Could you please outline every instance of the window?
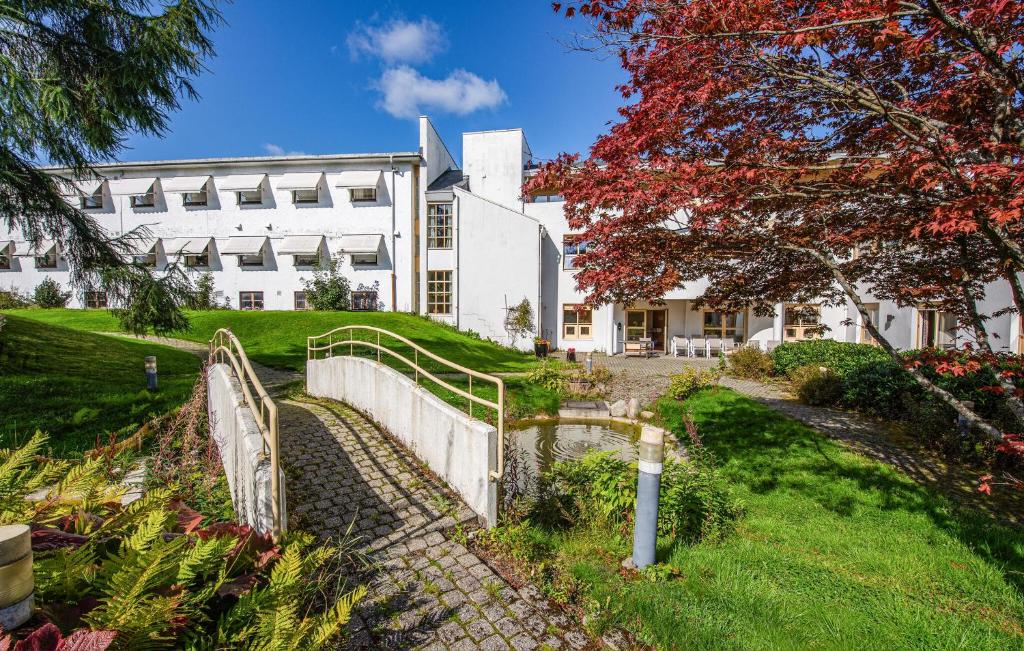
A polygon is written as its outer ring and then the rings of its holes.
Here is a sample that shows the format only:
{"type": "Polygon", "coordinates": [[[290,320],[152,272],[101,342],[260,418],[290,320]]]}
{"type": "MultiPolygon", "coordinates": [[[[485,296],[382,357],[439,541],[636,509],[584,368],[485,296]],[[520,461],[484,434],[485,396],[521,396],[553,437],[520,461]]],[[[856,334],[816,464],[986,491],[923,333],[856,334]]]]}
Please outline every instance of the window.
{"type": "Polygon", "coordinates": [[[85,291],[85,308],[104,308],[108,307],[108,301],[107,292],[103,291],[85,291]]]}
{"type": "Polygon", "coordinates": [[[432,203],[428,205],[427,234],[427,245],[429,249],[452,249],[452,203],[432,203]]]}
{"type": "Polygon", "coordinates": [[[427,314],[448,315],[452,314],[452,271],[427,271],[427,314]]]}
{"type": "Polygon", "coordinates": [[[784,308],[784,318],[783,341],[800,341],[811,339],[820,338],[821,333],[820,318],[820,305],[786,304],[784,308]]]}
{"type": "Polygon", "coordinates": [[[370,266],[377,265],[378,261],[378,253],[353,253],[351,256],[352,266],[370,266]]]}
{"type": "Polygon", "coordinates": [[[82,210],[103,209],[103,202],[102,185],[96,192],[90,195],[80,197],[80,206],[82,210]]]}
{"type": "Polygon", "coordinates": [[[586,253],[587,249],[588,243],[580,240],[577,237],[567,236],[563,238],[563,269],[570,270],[576,268],[575,263],[575,259],[576,255],[586,253]]]}
{"type": "Polygon", "coordinates": [[[319,203],[319,188],[313,188],[311,189],[297,189],[292,191],[292,199],[294,204],[300,204],[319,203]]]}
{"type": "Polygon", "coordinates": [[[263,196],[262,187],[251,190],[245,190],[237,192],[237,203],[240,205],[259,205],[263,203],[263,196]]]}
{"type": "Polygon", "coordinates": [[[151,188],[150,191],[144,194],[130,196],[130,204],[132,208],[155,207],[155,193],[151,188]]]}
{"type": "Polygon", "coordinates": [[[570,340],[592,339],[592,309],[587,306],[567,304],[563,306],[563,339],[570,340]]]}
{"type": "Polygon", "coordinates": [[[314,267],[319,265],[319,254],[297,254],[293,256],[294,267],[314,267]]]}
{"type": "Polygon", "coordinates": [[[626,327],[625,340],[632,342],[645,338],[647,333],[647,312],[643,310],[629,310],[626,314],[626,327]]]}
{"type": "Polygon", "coordinates": [[[208,194],[206,190],[204,190],[197,192],[187,192],[182,194],[183,200],[183,205],[187,207],[202,207],[208,205],[208,194]]]}
{"type": "Polygon", "coordinates": [[[918,340],[917,344],[919,348],[934,348],[951,349],[956,347],[957,327],[957,321],[955,316],[949,312],[945,312],[930,306],[923,306],[918,308],[919,319],[918,330],[918,340]]]}
{"type": "Polygon", "coordinates": [[[702,335],[706,337],[725,339],[731,339],[739,343],[743,342],[745,338],[744,325],[744,314],[740,312],[725,312],[708,310],[704,312],[702,335]]]}
{"type": "Polygon", "coordinates": [[[532,203],[542,203],[565,202],[564,197],[558,194],[538,194],[532,196],[532,203]]]}
{"type": "Polygon", "coordinates": [[[240,292],[239,305],[241,310],[264,310],[264,293],[260,291],[261,292],[240,292]]]}
{"type": "Polygon", "coordinates": [[[58,258],[55,246],[48,251],[44,255],[35,257],[35,267],[39,269],[56,269],[58,265],[58,258]]]}
{"type": "Polygon", "coordinates": [[[350,200],[353,202],[374,202],[377,198],[377,190],[374,186],[370,188],[350,188],[350,200]]]}
{"type": "Polygon", "coordinates": [[[264,265],[264,256],[262,252],[261,253],[252,255],[239,255],[238,258],[240,267],[260,267],[264,265]]]}
{"type": "Polygon", "coordinates": [[[376,290],[359,290],[352,292],[351,310],[356,311],[377,311],[378,295],[376,290]]]}
{"type": "Polygon", "coordinates": [[[209,250],[208,248],[200,254],[185,254],[185,267],[209,267],[209,250]]]}
{"type": "MultiPolygon", "coordinates": [[[[878,330],[880,321],[880,305],[877,303],[864,304],[870,318],[870,321],[878,330]]],[[[862,320],[861,331],[861,342],[873,345],[878,345],[878,343],[871,334],[862,320]]]]}
{"type": "Polygon", "coordinates": [[[308,306],[306,298],[306,291],[294,291],[294,310],[307,310],[308,306]]]}
{"type": "Polygon", "coordinates": [[[11,270],[11,254],[10,256],[11,246],[9,245],[4,248],[0,250],[0,270],[11,270]]]}
{"type": "Polygon", "coordinates": [[[133,256],[133,263],[136,265],[149,268],[155,268],[157,264],[157,256],[154,250],[153,252],[133,256]]]}

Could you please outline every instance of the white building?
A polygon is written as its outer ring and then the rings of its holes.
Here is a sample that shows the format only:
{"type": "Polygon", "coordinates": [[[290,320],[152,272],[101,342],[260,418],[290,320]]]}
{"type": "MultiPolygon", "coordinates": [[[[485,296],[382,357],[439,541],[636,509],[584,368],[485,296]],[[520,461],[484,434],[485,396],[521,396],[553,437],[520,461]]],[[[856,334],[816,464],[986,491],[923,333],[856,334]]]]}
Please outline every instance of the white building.
{"type": "MultiPolygon", "coordinates": [[[[504,325],[507,308],[527,299],[537,317],[538,335],[550,340],[555,347],[619,353],[627,340],[650,339],[657,351],[669,351],[674,336],[716,336],[757,343],[803,339],[819,322],[827,327],[825,337],[860,342],[868,338],[853,307],[777,305],[775,317],[755,317],[750,313],[723,314],[694,308],[693,301],[705,289],[698,282],[666,294],[663,304],[614,305],[579,310],[584,298],[575,288],[573,257],[580,247],[571,237],[560,197],[545,195],[523,198],[521,188],[530,171],[531,150],[521,129],[463,133],[463,165],[458,165],[428,119],[421,116],[417,151],[356,154],[181,160],[97,166],[102,179],[79,182],[69,195],[114,236],[145,226],[151,236],[137,248],[137,261],[161,269],[174,260],[193,270],[212,273],[218,296],[234,308],[276,310],[305,309],[303,281],[311,276],[318,262],[334,257],[353,288],[353,308],[419,312],[507,344],[528,348],[533,335],[511,339],[504,325]]],[[[36,250],[18,233],[0,233],[0,291],[30,292],[47,276],[68,287],[69,274],[57,245],[45,242],[36,250]]],[[[871,304],[881,331],[900,349],[959,343],[953,319],[925,306],[899,308],[886,301],[871,304]]],[[[1021,321],[1014,313],[989,320],[997,350],[1022,350],[1021,321]]],[[[989,314],[1010,303],[1008,287],[992,286],[982,309],[989,314]]],[[[105,307],[105,294],[78,290],[70,304],[77,307],[105,307]]]]}

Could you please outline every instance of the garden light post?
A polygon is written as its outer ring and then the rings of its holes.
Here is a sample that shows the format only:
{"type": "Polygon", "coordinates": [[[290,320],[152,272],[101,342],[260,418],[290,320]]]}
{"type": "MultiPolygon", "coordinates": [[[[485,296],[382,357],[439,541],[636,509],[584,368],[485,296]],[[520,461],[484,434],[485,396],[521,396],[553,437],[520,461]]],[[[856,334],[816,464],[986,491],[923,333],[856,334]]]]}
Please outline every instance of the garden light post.
{"type": "Polygon", "coordinates": [[[34,584],[32,568],[33,561],[30,528],[24,524],[0,526],[0,631],[9,632],[19,627],[31,617],[34,611],[34,584]]]}
{"type": "Polygon", "coordinates": [[[660,485],[661,476],[663,469],[664,447],[664,433],[661,429],[648,426],[643,426],[639,443],[638,482],[635,521],[633,553],[631,559],[633,568],[642,569],[655,562],[660,485]]]}
{"type": "Polygon", "coordinates": [[[156,391],[158,386],[157,369],[157,360],[155,356],[147,356],[145,359],[145,371],[147,379],[147,389],[150,391],[156,391]]]}

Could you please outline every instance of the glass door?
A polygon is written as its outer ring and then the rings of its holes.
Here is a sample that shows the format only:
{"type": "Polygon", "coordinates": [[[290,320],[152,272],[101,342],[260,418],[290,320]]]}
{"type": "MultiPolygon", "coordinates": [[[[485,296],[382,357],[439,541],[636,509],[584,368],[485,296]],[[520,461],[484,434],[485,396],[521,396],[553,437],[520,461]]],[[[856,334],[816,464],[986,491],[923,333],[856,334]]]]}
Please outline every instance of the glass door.
{"type": "Polygon", "coordinates": [[[646,337],[647,315],[646,311],[642,310],[629,310],[626,314],[626,326],[625,341],[637,341],[646,337]]]}

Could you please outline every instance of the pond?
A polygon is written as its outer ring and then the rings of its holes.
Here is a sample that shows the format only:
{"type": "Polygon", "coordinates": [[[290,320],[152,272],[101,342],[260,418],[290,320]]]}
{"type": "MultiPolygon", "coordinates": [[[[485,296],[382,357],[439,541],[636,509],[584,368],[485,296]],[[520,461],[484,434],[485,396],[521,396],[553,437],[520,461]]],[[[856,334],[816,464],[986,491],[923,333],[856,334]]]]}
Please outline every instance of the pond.
{"type": "Polygon", "coordinates": [[[613,422],[593,422],[553,420],[526,425],[509,433],[513,444],[523,456],[533,475],[550,469],[554,462],[581,458],[592,450],[609,450],[615,452],[622,460],[636,460],[636,442],[639,436],[639,427],[613,422]]]}

